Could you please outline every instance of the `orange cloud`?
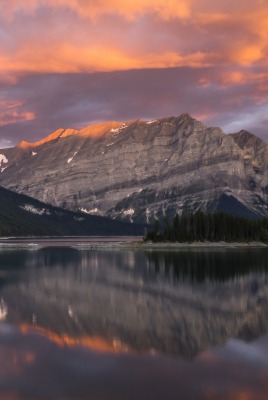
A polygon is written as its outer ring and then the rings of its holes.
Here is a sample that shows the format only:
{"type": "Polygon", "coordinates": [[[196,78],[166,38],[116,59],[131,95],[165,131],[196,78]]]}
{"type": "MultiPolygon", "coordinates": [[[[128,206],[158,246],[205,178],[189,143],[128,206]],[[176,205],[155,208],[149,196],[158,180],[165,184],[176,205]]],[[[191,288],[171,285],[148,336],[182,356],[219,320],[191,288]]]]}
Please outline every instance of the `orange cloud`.
{"type": "Polygon", "coordinates": [[[190,54],[184,55],[174,51],[169,51],[161,53],[141,54],[132,54],[110,46],[94,46],[90,47],[76,46],[72,44],[62,43],[62,44],[40,49],[41,48],[30,46],[21,48],[17,54],[0,58],[0,71],[9,73],[14,72],[32,72],[45,73],[49,72],[58,73],[65,73],[69,72],[73,73],[84,72],[107,71],[152,68],[162,68],[183,66],[198,67],[210,64],[205,60],[205,55],[201,52],[195,52],[190,54]]]}
{"type": "Polygon", "coordinates": [[[240,49],[236,49],[234,57],[238,62],[239,64],[243,66],[247,66],[252,64],[262,59],[263,56],[261,44],[257,44],[255,45],[250,45],[248,46],[246,45],[240,49]]]}
{"type": "Polygon", "coordinates": [[[6,36],[13,46],[6,45],[1,47],[0,58],[0,70],[9,82],[13,76],[22,73],[70,73],[157,68],[184,67],[212,67],[233,66],[234,72],[225,79],[225,84],[244,84],[244,75],[239,69],[260,64],[268,67],[268,6],[266,2],[245,0],[237,0],[231,9],[225,1],[205,0],[145,0],[23,0],[10,0],[4,5],[0,1],[0,18],[9,18],[9,23],[3,23],[6,36]],[[22,19],[27,17],[27,30],[22,19]]]}
{"type": "Polygon", "coordinates": [[[263,104],[267,101],[268,85],[268,72],[257,72],[250,70],[246,69],[241,71],[237,69],[238,70],[223,72],[219,77],[219,81],[222,86],[241,85],[254,85],[255,89],[253,93],[251,93],[251,97],[257,105],[263,104]]]}

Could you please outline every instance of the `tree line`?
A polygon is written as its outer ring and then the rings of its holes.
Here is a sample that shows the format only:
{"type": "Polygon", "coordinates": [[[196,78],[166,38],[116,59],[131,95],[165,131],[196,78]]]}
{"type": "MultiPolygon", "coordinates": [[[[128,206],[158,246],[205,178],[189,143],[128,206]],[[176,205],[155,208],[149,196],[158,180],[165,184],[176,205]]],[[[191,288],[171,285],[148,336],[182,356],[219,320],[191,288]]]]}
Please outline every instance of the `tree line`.
{"type": "Polygon", "coordinates": [[[232,215],[223,212],[207,213],[200,211],[180,215],[176,214],[171,223],[165,217],[160,225],[159,220],[155,220],[153,229],[146,234],[144,239],[145,241],[160,242],[166,241],[173,242],[182,242],[205,241],[215,242],[222,241],[230,242],[237,241],[244,242],[257,241],[268,242],[268,218],[258,219],[250,219],[232,215]]]}

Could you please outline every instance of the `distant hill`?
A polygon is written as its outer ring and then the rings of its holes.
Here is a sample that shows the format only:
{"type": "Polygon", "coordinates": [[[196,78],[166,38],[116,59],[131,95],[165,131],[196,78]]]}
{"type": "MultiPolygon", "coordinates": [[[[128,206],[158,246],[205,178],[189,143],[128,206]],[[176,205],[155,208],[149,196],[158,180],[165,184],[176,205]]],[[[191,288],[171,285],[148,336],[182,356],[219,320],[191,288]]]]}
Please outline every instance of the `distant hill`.
{"type": "Polygon", "coordinates": [[[137,235],[143,235],[144,231],[144,226],[117,221],[102,217],[89,215],[82,213],[77,213],[48,205],[27,196],[16,193],[0,187],[0,236],[25,236],[34,235],[38,236],[45,235],[137,235]]]}

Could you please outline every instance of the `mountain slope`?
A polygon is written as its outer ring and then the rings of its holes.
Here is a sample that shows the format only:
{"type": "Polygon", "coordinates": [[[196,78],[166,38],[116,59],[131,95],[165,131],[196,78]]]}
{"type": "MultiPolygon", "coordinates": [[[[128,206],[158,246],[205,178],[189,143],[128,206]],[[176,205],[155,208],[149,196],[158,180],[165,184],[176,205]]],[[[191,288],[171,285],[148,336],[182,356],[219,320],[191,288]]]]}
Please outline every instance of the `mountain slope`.
{"type": "Polygon", "coordinates": [[[80,213],[76,213],[47,205],[27,196],[15,193],[9,190],[0,187],[0,236],[40,235],[138,235],[142,235],[144,232],[143,226],[116,221],[101,217],[87,215],[80,213]]]}
{"type": "Polygon", "coordinates": [[[265,216],[268,212],[268,146],[264,141],[245,131],[231,135],[225,135],[220,128],[209,128],[186,113],[179,116],[150,121],[113,122],[95,125],[79,130],[59,130],[43,140],[32,144],[24,142],[13,148],[0,150],[0,169],[0,184],[15,191],[28,194],[44,202],[72,210],[83,209],[92,214],[104,215],[116,219],[126,219],[130,221],[152,222],[155,216],[172,215],[176,212],[200,209],[204,211],[229,211],[251,217],[265,216]]]}

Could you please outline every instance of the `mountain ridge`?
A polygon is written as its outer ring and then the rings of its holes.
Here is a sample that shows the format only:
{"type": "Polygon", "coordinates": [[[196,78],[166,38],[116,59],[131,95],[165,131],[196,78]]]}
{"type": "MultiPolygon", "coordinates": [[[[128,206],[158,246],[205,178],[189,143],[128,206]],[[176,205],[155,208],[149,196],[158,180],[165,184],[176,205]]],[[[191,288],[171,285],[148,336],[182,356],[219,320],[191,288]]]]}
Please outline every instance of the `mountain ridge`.
{"type": "Polygon", "coordinates": [[[70,128],[66,129],[60,128],[58,129],[47,136],[45,138],[33,143],[29,142],[23,140],[16,145],[15,147],[22,148],[27,148],[38,147],[41,145],[51,141],[56,140],[60,138],[69,136],[76,133],[77,131],[73,129],[70,128]]]}
{"type": "MultiPolygon", "coordinates": [[[[30,142],[23,140],[18,143],[15,147],[22,148],[27,148],[38,147],[46,143],[63,138],[74,135],[95,137],[100,136],[103,134],[111,132],[113,129],[117,129],[121,126],[126,126],[127,123],[125,122],[110,121],[110,122],[101,123],[89,125],[84,127],[80,129],[66,128],[60,128],[46,136],[42,139],[36,142],[30,142]]],[[[141,120],[128,121],[129,126],[133,122],[141,120]]]]}

